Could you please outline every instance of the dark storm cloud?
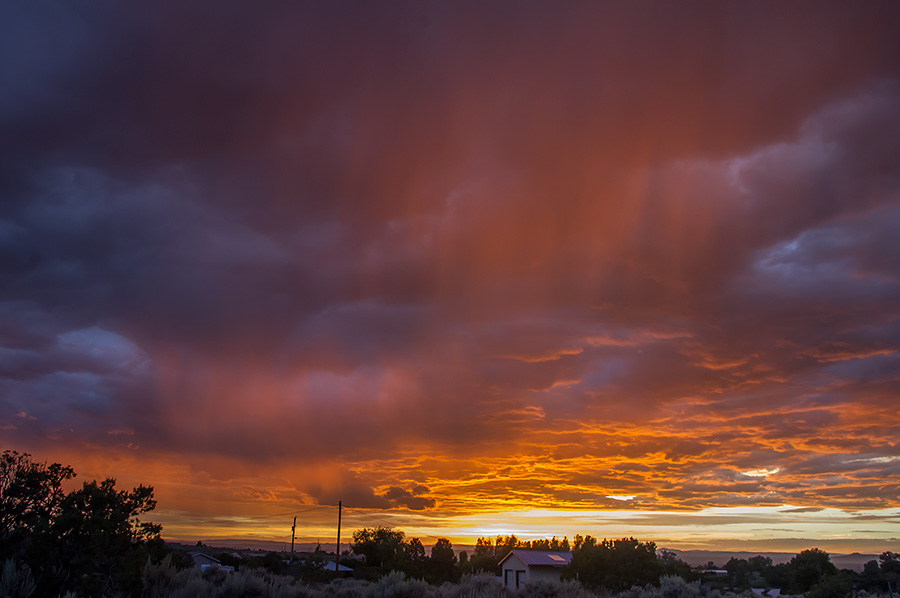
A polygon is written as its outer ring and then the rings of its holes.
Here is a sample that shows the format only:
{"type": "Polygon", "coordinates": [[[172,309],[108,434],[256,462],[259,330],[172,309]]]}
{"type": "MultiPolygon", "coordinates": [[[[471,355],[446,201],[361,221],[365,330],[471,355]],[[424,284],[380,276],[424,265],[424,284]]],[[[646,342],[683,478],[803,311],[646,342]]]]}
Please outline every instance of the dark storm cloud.
{"type": "Polygon", "coordinates": [[[479,497],[507,493],[524,503],[544,495],[588,501],[579,484],[596,489],[595,505],[616,506],[604,493],[643,492],[640,505],[771,504],[790,499],[883,506],[896,452],[900,283],[900,50],[895,41],[898,8],[891,3],[739,4],[491,4],[303,4],[251,7],[238,3],[158,3],[142,8],[45,2],[0,8],[0,413],[5,437],[33,445],[136,447],[155,457],[180,454],[262,464],[300,453],[309,460],[350,458],[359,470],[424,452],[446,460],[413,480],[396,473],[329,480],[321,473],[297,488],[317,501],[428,510],[446,498],[429,479],[464,478],[476,465],[450,466],[454,458],[559,455],[558,470],[477,483],[479,497]],[[860,479],[864,486],[841,499],[839,489],[860,479]],[[764,479],[739,472],[778,468],[764,479]],[[610,459],[596,467],[577,458],[610,459]]]}
{"type": "Polygon", "coordinates": [[[312,496],[319,504],[330,505],[335,504],[339,501],[344,501],[348,506],[365,509],[384,509],[392,507],[392,500],[376,494],[369,482],[351,474],[342,474],[340,481],[329,480],[328,485],[323,485],[316,481],[305,480],[298,489],[312,496]]]}
{"type": "MultiPolygon", "coordinates": [[[[415,6],[410,9],[342,3],[325,7],[300,4],[252,8],[233,3],[182,5],[158,3],[137,13],[122,8],[52,5],[11,8],[6,22],[8,95],[5,123],[35,161],[52,156],[116,168],[157,168],[162,165],[222,160],[240,171],[218,173],[276,193],[281,182],[291,182],[291,210],[341,203],[342,175],[356,175],[373,184],[367,193],[393,191],[398,170],[435,157],[465,161],[462,144],[472,150],[470,139],[449,134],[453,127],[473,128],[469,118],[502,117],[486,132],[515,147],[523,135],[531,136],[518,159],[552,148],[554,137],[565,143],[576,127],[584,141],[600,131],[625,150],[628,137],[646,138],[651,130],[664,156],[693,149],[702,139],[713,152],[758,146],[789,132],[827,97],[893,72],[900,55],[889,41],[888,5],[877,4],[851,11],[839,4],[748,9],[707,4],[673,7],[572,6],[548,12],[538,7],[415,6]],[[414,164],[392,165],[390,156],[372,156],[371,148],[387,140],[414,164]],[[515,126],[528,114],[543,116],[528,129],[515,126]],[[655,108],[662,90],[672,112],[655,108]],[[716,94],[697,94],[713,85],[716,94]],[[286,169],[286,150],[295,169],[286,169]],[[244,163],[258,172],[241,172],[244,163]],[[701,123],[701,133],[688,129],[701,123]]],[[[401,207],[385,197],[356,206],[359,211],[401,207]]],[[[275,205],[264,212],[281,214],[275,205]]]]}
{"type": "Polygon", "coordinates": [[[437,502],[433,499],[415,495],[408,490],[396,487],[391,487],[385,492],[383,496],[394,503],[414,511],[418,511],[433,508],[437,502]]]}

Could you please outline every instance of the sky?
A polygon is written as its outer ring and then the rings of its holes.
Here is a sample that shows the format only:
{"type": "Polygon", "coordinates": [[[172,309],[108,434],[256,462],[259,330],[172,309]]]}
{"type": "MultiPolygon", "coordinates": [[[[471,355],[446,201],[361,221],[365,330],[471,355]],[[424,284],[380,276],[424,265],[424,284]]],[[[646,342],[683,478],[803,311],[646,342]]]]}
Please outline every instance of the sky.
{"type": "Polygon", "coordinates": [[[900,550],[900,29],[897,2],[296,2],[72,2],[37,0],[0,4],[0,446],[76,467],[78,481],[113,476],[123,485],[152,484],[164,537],[182,540],[229,538],[289,541],[291,517],[298,515],[298,538],[333,543],[337,502],[344,504],[344,537],[363,526],[393,525],[429,544],[437,536],[468,544],[481,535],[635,537],[676,548],[795,550],[818,546],[838,552],[900,550]]]}

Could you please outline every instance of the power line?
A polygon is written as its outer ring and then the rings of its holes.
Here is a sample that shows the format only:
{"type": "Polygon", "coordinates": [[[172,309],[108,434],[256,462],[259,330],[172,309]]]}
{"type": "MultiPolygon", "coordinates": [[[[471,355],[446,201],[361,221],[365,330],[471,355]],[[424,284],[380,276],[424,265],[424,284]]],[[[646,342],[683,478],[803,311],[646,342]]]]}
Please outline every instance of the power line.
{"type": "Polygon", "coordinates": [[[336,508],[336,505],[317,505],[301,510],[293,510],[285,513],[248,517],[244,517],[244,519],[249,519],[254,520],[270,518],[290,516],[297,515],[317,510],[332,508],[336,508]]]}

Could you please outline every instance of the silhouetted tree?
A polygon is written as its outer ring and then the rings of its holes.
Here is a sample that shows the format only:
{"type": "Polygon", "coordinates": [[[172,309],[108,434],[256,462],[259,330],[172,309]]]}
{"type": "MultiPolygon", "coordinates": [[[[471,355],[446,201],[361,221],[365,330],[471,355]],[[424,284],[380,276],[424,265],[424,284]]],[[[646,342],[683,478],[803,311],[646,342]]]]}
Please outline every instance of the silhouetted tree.
{"type": "Polygon", "coordinates": [[[129,491],[116,491],[114,479],[88,482],[79,489],[66,494],[61,483],[75,476],[73,469],[56,463],[50,465],[35,463],[28,454],[5,450],[0,459],[0,556],[13,558],[26,564],[34,574],[40,595],[55,595],[60,592],[74,591],[82,595],[140,595],[142,582],[141,570],[148,558],[161,559],[168,551],[159,536],[161,526],[140,521],[138,517],[156,507],[152,488],[140,486],[129,491]]]}
{"type": "Polygon", "coordinates": [[[393,570],[401,570],[405,559],[404,532],[382,527],[372,529],[366,528],[356,531],[353,536],[353,542],[350,550],[355,554],[363,556],[368,567],[378,567],[388,571],[393,570]]]}
{"type": "Polygon", "coordinates": [[[689,564],[678,558],[675,552],[667,550],[661,550],[657,555],[661,570],[660,575],[664,575],[677,576],[689,581],[697,579],[699,575],[695,574],[689,564]]]}
{"type": "Polygon", "coordinates": [[[497,561],[502,560],[511,550],[523,547],[523,544],[515,535],[503,536],[498,535],[495,540],[494,545],[494,555],[497,561]]]}
{"type": "Polygon", "coordinates": [[[880,564],[881,576],[887,585],[891,593],[897,591],[900,580],[900,554],[888,551],[882,553],[879,558],[880,564]]]}
{"type": "Polygon", "coordinates": [[[843,572],[836,572],[835,574],[827,575],[818,583],[812,586],[806,594],[807,598],[847,598],[850,594],[852,587],[851,578],[852,572],[848,570],[843,572]]]}
{"type": "MultiPolygon", "coordinates": [[[[519,548],[529,550],[554,551],[557,552],[569,552],[570,548],[567,536],[560,540],[555,536],[549,539],[537,539],[529,541],[519,541],[516,546],[510,548],[519,548]]],[[[501,560],[505,554],[500,556],[501,560]]],[[[515,536],[510,537],[515,539],[515,536]]]]}
{"type": "Polygon", "coordinates": [[[787,589],[790,587],[790,572],[788,563],[781,563],[779,564],[770,566],[764,571],[764,576],[769,587],[787,589]]]}
{"type": "Polygon", "coordinates": [[[760,555],[748,558],[747,562],[750,570],[762,573],[773,564],[771,557],[760,555]]]}
{"type": "Polygon", "coordinates": [[[828,553],[817,548],[813,548],[801,552],[792,558],[788,565],[792,593],[807,593],[814,586],[824,582],[826,577],[837,573],[837,569],[831,561],[828,553]]]}
{"type": "Polygon", "coordinates": [[[0,558],[21,557],[20,550],[28,548],[25,544],[33,540],[35,534],[47,533],[50,524],[59,513],[65,494],[62,488],[62,482],[75,477],[74,469],[56,463],[49,465],[34,462],[29,454],[6,450],[0,457],[0,558]]]}
{"type": "Polygon", "coordinates": [[[403,569],[407,576],[414,579],[424,579],[426,572],[426,565],[427,559],[425,549],[421,542],[418,538],[413,538],[404,544],[404,558],[403,569]]]}
{"type": "Polygon", "coordinates": [[[888,551],[882,553],[879,558],[881,570],[885,573],[893,573],[900,574],[900,554],[899,554],[888,551]]]}
{"type": "Polygon", "coordinates": [[[116,491],[114,479],[109,478],[100,483],[93,481],[84,483],[82,488],[67,495],[62,503],[59,515],[51,524],[51,535],[57,542],[57,562],[62,574],[67,578],[77,580],[78,593],[94,595],[108,595],[125,590],[139,590],[140,570],[146,560],[143,552],[135,547],[151,540],[158,540],[162,526],[139,521],[138,516],[154,509],[156,505],[152,488],[140,486],[129,491],[116,491]]]}
{"type": "Polygon", "coordinates": [[[750,572],[750,566],[747,560],[733,557],[724,565],[724,569],[728,572],[731,586],[736,589],[743,589],[748,587],[747,579],[750,572]]]}
{"type": "Polygon", "coordinates": [[[656,556],[656,547],[654,542],[640,542],[634,538],[624,538],[617,540],[604,540],[598,543],[592,536],[583,537],[576,536],[576,548],[571,562],[564,572],[564,577],[568,579],[578,579],[587,589],[594,590],[606,589],[615,593],[629,588],[634,585],[646,585],[658,583],[662,568],[656,556]]]}
{"type": "Polygon", "coordinates": [[[505,536],[498,535],[495,540],[488,538],[481,537],[476,540],[476,545],[471,559],[469,559],[469,571],[475,573],[483,572],[495,575],[499,575],[499,562],[504,557],[512,550],[521,547],[522,544],[515,535],[505,536]]]}
{"type": "Polygon", "coordinates": [[[478,573],[482,572],[497,575],[498,564],[498,560],[495,556],[495,551],[492,538],[478,537],[472,556],[468,561],[466,572],[474,573],[478,573]]]}
{"type": "Polygon", "coordinates": [[[456,581],[458,577],[458,572],[456,566],[457,558],[450,541],[444,538],[439,538],[433,546],[431,552],[431,556],[428,566],[430,577],[429,581],[437,583],[442,583],[446,581],[456,581]]]}

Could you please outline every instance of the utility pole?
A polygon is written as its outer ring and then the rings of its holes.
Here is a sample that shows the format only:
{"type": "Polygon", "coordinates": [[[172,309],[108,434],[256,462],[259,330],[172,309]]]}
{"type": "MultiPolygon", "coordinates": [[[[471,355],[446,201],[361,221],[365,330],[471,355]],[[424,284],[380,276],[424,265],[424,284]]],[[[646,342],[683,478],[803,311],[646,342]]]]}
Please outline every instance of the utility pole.
{"type": "Polygon", "coordinates": [[[343,502],[339,501],[338,521],[337,532],[337,536],[335,554],[335,573],[337,577],[339,569],[340,545],[341,513],[342,515],[342,503],[343,502]]]}
{"type": "Polygon", "coordinates": [[[293,563],[294,545],[295,537],[296,519],[295,515],[293,519],[292,530],[292,535],[290,555],[290,562],[293,563]]]}

